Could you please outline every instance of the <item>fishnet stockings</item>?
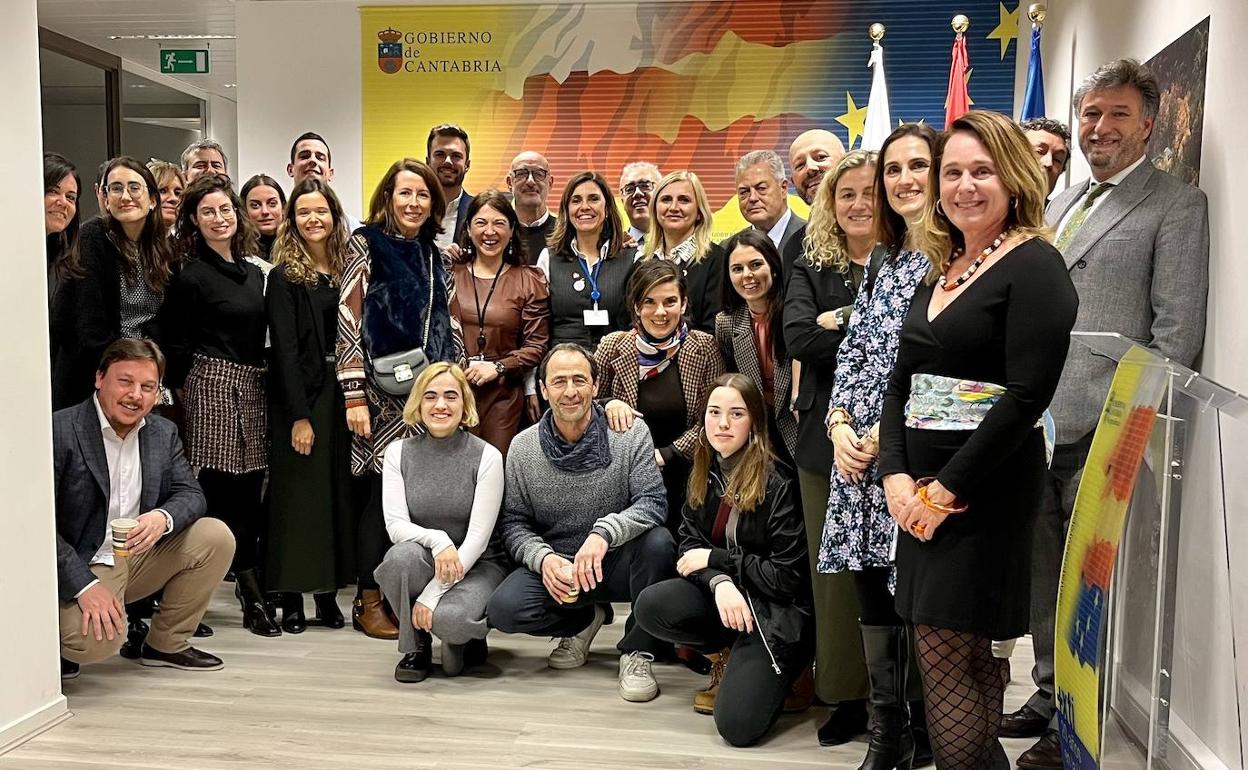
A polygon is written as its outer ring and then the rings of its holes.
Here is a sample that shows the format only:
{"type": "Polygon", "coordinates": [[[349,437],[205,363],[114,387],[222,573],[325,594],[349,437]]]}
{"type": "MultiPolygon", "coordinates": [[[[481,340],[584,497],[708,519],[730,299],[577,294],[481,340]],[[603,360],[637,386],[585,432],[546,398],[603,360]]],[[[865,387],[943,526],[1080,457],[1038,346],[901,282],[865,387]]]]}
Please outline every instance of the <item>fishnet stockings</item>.
{"type": "Polygon", "coordinates": [[[992,656],[991,639],[973,634],[919,624],[915,628],[917,657],[922,678],[930,736],[938,770],[982,770],[996,766],[1002,750],[998,740],[1003,704],[1003,687],[1000,669],[1002,662],[992,656]]]}

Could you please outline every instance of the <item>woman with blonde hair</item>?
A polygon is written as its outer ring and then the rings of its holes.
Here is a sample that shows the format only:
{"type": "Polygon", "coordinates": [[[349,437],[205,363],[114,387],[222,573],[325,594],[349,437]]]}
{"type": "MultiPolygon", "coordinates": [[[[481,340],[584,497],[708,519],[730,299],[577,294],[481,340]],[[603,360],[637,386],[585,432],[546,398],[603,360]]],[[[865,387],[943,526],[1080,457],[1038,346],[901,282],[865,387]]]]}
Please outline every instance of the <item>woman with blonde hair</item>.
{"type": "Polygon", "coordinates": [[[312,592],[320,626],[340,629],[345,623],[335,599],[337,590],[353,582],[360,487],[350,472],[351,435],[342,416],[346,405],[337,383],[334,359],[339,292],[346,256],[346,221],[339,199],[324,181],[311,177],[296,185],[276,233],[272,254],[276,265],[269,275],[266,305],[271,340],[268,391],[270,412],[269,513],[267,536],[266,588],[281,593],[282,629],[289,634],[305,630],[303,592],[312,592]]]}
{"type": "MultiPolygon", "coordinates": [[[[809,222],[789,246],[800,251],[785,262],[794,266],[787,281],[784,305],[784,333],[787,350],[794,361],[798,390],[794,405],[798,418],[797,450],[794,454],[808,541],[819,543],[826,515],[833,450],[822,421],[834,382],[838,350],[844,338],[854,300],[865,277],[868,261],[875,247],[875,153],[858,150],[849,153],[827,173],[815,191],[809,222]]],[[[815,694],[834,709],[818,734],[821,744],[837,744],[837,734],[859,733],[866,729],[868,678],[858,627],[858,604],[850,574],[827,575],[815,573],[816,547],[810,551],[816,636],[815,694]]]]}
{"type": "Polygon", "coordinates": [[[678,577],[645,588],[633,608],[638,624],[655,637],[694,648],[714,658],[710,687],[694,696],[694,710],[713,714],[718,733],[732,746],[750,746],[762,739],[776,722],[794,683],[810,663],[814,647],[805,534],[795,486],[778,467],[768,439],[768,411],[761,392],[750,377],[728,373],[715,380],[709,389],[679,532],[678,577]]]}
{"type": "Polygon", "coordinates": [[[719,312],[722,277],[723,248],[712,241],[713,225],[713,212],[698,176],[691,171],[681,170],[667,174],[659,183],[650,199],[650,228],[645,240],[644,258],[655,257],[676,263],[684,275],[689,302],[687,316],[691,328],[710,334],[714,333],[715,315],[719,312]]]}
{"type": "Polygon", "coordinates": [[[403,656],[395,670],[395,680],[404,683],[422,682],[431,671],[432,634],[441,640],[443,672],[456,677],[467,666],[483,664],[487,655],[486,605],[506,574],[503,555],[493,535],[502,500],[505,480],[501,452],[465,429],[478,425],[475,397],[464,372],[456,363],[433,362],[417,377],[403,411],[404,422],[420,432],[388,445],[383,466],[383,508],[386,530],[393,545],[374,574],[399,620],[399,650],[403,656]]]}
{"type": "Polygon", "coordinates": [[[177,219],[178,211],[185,188],[187,184],[179,166],[163,160],[152,159],[146,164],[156,181],[160,203],[160,214],[164,221],[167,228],[171,230],[177,219]]]}
{"type": "Polygon", "coordinates": [[[884,400],[878,474],[883,480],[889,511],[902,533],[897,543],[896,612],[912,626],[938,767],[954,769],[1011,766],[998,740],[1004,685],[990,642],[1021,636],[1029,628],[1031,539],[1045,485],[1046,449],[1041,419],[1061,376],[1079,300],[1060,254],[1049,242],[1043,216],[1048,185],[1026,137],[1012,121],[997,113],[973,111],[953,122],[937,144],[930,180],[934,192],[925,207],[918,244],[931,262],[927,277],[916,292],[901,333],[901,344],[884,400]]]}

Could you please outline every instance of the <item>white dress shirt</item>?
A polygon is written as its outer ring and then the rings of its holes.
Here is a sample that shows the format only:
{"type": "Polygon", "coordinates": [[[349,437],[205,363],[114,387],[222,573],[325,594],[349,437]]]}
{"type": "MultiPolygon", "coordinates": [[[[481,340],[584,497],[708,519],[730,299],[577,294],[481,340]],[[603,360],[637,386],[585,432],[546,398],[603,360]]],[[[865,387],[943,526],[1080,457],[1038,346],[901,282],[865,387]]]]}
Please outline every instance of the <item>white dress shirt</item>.
{"type": "Polygon", "coordinates": [[[461,188],[461,194],[447,203],[446,210],[441,222],[443,232],[435,237],[435,243],[440,250],[444,251],[454,240],[455,231],[458,225],[459,205],[464,193],[461,188]]]}
{"type": "MultiPolygon", "coordinates": [[[[1126,177],[1147,160],[1147,156],[1143,155],[1127,167],[1102,182],[1097,182],[1093,179],[1093,184],[1098,186],[1108,184],[1118,187],[1126,177]]],[[[1054,233],[1062,233],[1067,222],[1079,209],[1084,198],[1093,189],[1090,185],[1081,197],[1069,208],[1055,229],[1054,233]]],[[[1086,216],[1090,217],[1101,204],[1110,196],[1114,194],[1112,188],[1100,195],[1093,201],[1091,209],[1086,216]]]]}
{"type": "Polygon", "coordinates": [[[779,250],[781,242],[785,233],[792,215],[792,209],[786,207],[785,212],[775,225],[767,232],[769,238],[779,250]]]}

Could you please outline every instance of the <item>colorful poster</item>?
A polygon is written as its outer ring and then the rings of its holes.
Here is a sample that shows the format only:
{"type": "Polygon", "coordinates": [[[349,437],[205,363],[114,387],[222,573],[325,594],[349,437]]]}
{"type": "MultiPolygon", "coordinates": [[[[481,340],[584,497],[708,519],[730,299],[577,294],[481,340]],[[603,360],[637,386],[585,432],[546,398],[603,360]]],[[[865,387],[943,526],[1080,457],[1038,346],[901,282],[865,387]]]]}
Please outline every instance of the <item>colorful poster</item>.
{"type": "Polygon", "coordinates": [[[1058,594],[1055,654],[1055,678],[1059,736],[1066,770],[1097,770],[1100,766],[1101,744],[1099,699],[1104,661],[1108,592],[1132,494],[1167,381],[1167,369],[1149,364],[1156,358],[1142,348],[1132,347],[1119,363],[1096,430],[1076,498],[1069,531],[1058,594]]]}
{"type": "MultiPolygon", "coordinates": [[[[733,171],[736,160],[751,149],[774,149],[786,159],[789,142],[802,131],[816,127],[834,130],[850,148],[860,145],[871,83],[869,24],[883,22],[892,120],[942,125],[954,14],[970,16],[968,85],[974,106],[1012,114],[1019,4],[984,0],[957,2],[814,0],[689,1],[541,5],[389,6],[361,7],[363,119],[363,187],[366,199],[388,165],[403,156],[425,157],[425,139],[432,125],[459,123],[471,137],[471,166],[464,187],[474,192],[493,187],[503,188],[512,157],[526,149],[546,154],[556,179],[550,206],[555,209],[563,180],[584,169],[600,170],[615,187],[624,164],[647,159],[666,171],[691,168],[701,177],[716,215],[716,231],[723,236],[745,226],[736,206],[733,171]]],[[[790,196],[800,214],[806,211],[795,196],[790,196]]]]}
{"type": "Polygon", "coordinates": [[[1198,186],[1202,140],[1210,20],[1208,17],[1173,42],[1146,63],[1158,79],[1160,88],[1160,103],[1149,144],[1148,155],[1155,167],[1179,177],[1190,184],[1198,186]]]}

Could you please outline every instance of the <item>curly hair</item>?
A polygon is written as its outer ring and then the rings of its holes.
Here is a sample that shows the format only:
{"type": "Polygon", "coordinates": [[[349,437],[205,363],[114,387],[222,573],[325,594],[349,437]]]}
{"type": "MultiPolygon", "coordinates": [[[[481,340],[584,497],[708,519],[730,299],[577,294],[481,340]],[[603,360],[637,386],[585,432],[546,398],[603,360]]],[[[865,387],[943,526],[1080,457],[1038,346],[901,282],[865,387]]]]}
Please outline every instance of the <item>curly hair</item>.
{"type": "Polygon", "coordinates": [[[873,151],[854,150],[846,155],[820,183],[811,206],[811,214],[802,243],[804,256],[809,265],[818,269],[828,268],[843,273],[848,270],[850,259],[846,234],[836,218],[836,188],[842,175],[854,169],[871,167],[877,164],[877,154],[873,151]]]}
{"type": "Polygon", "coordinates": [[[307,195],[320,193],[325,199],[333,222],[326,243],[331,278],[335,285],[341,278],[346,259],[347,235],[344,212],[339,200],[328,184],[318,178],[309,177],[295,186],[285,207],[283,218],[279,225],[271,253],[274,265],[285,265],[285,275],[292,283],[315,286],[319,279],[318,272],[303,235],[299,231],[296,220],[299,199],[307,195]]]}

